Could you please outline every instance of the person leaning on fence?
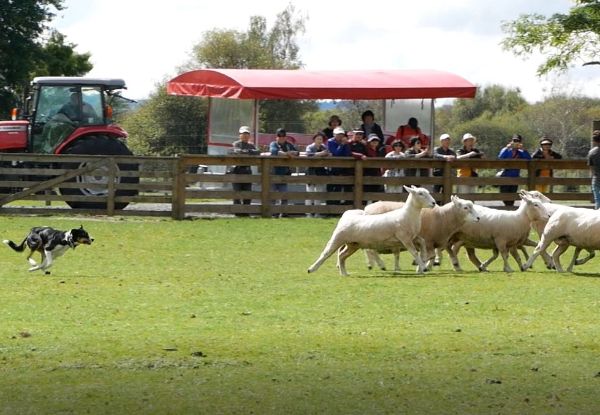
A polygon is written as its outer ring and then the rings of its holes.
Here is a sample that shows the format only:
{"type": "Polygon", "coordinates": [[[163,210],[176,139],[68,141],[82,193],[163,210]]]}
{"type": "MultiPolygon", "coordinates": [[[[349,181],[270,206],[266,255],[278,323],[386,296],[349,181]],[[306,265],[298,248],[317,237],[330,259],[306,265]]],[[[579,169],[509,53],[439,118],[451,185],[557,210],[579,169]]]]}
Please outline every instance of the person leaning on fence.
{"type": "MultiPolygon", "coordinates": [[[[381,146],[381,141],[376,134],[372,134],[367,138],[366,158],[381,158],[385,157],[385,148],[381,146]]],[[[364,184],[363,187],[363,192],[376,193],[384,193],[384,186],[379,184],[364,184]]],[[[381,177],[382,173],[380,168],[363,168],[363,177],[381,177]]]]}
{"type": "MultiPolygon", "coordinates": [[[[327,148],[333,157],[351,157],[352,153],[349,142],[349,140],[344,129],[340,127],[336,127],[334,130],[334,137],[329,139],[327,142],[327,148]]],[[[342,185],[343,184],[327,184],[327,192],[352,192],[354,187],[350,184],[342,185]]],[[[336,167],[327,168],[329,176],[348,176],[352,174],[349,169],[336,167]]],[[[334,200],[326,200],[328,205],[350,204],[353,202],[351,201],[344,202],[338,199],[334,200]]]]}
{"type": "MultiPolygon", "coordinates": [[[[405,153],[406,158],[431,158],[428,147],[423,147],[421,139],[418,135],[410,139],[410,147],[405,153]]],[[[420,177],[429,177],[429,169],[425,169],[407,168],[405,171],[405,177],[416,177],[418,173],[420,177]]],[[[415,184],[409,182],[408,185],[415,184]]]]}
{"type": "MultiPolygon", "coordinates": [[[[531,156],[528,151],[524,148],[521,135],[517,134],[514,134],[511,140],[500,152],[497,159],[531,159],[531,156]]],[[[507,181],[512,181],[512,179],[520,177],[520,169],[504,169],[500,174],[501,177],[505,177],[507,181]]],[[[518,190],[518,185],[514,184],[499,185],[500,193],[516,193],[518,190]]],[[[514,206],[514,200],[504,200],[503,202],[505,206],[514,206]]]]}
{"type": "MultiPolygon", "coordinates": [[[[318,132],[313,137],[313,143],[306,147],[306,156],[309,157],[322,158],[331,156],[331,154],[324,143],[327,138],[324,132],[318,132]]],[[[309,167],[306,172],[306,175],[311,176],[326,176],[327,174],[325,167],[309,167]]],[[[326,192],[326,184],[307,184],[306,189],[307,193],[326,192]]],[[[308,199],[304,202],[306,206],[318,206],[323,204],[323,200],[312,200],[308,199]]],[[[305,215],[308,217],[313,217],[313,213],[311,211],[305,215]]],[[[314,217],[322,217],[318,214],[315,214],[314,217]]]]}
{"type": "MultiPolygon", "coordinates": [[[[485,154],[475,147],[476,137],[469,133],[465,133],[462,138],[463,147],[456,151],[457,156],[456,157],[457,160],[470,159],[478,159],[485,158],[485,154]]],[[[457,169],[457,177],[462,178],[479,177],[476,169],[462,167],[457,169]]],[[[477,186],[471,185],[457,185],[457,193],[477,193],[477,186]]]]}
{"type": "MultiPolygon", "coordinates": [[[[440,141],[440,146],[435,148],[433,154],[433,158],[436,160],[443,160],[448,162],[452,162],[456,157],[456,152],[450,148],[451,138],[449,134],[442,134],[439,139],[440,141]]],[[[439,177],[443,176],[443,168],[434,168],[432,174],[434,177],[439,177]]],[[[433,187],[433,193],[439,193],[443,191],[443,184],[435,184],[433,187]]]]}
{"type": "MultiPolygon", "coordinates": [[[[404,169],[396,167],[385,170],[383,177],[389,177],[395,179],[390,184],[385,184],[385,193],[402,193],[403,189],[403,184],[398,180],[404,176],[404,169]]],[[[391,143],[392,151],[386,154],[385,159],[403,159],[406,157],[404,153],[405,149],[404,143],[400,140],[397,140],[391,143]]]]}
{"type": "MultiPolygon", "coordinates": [[[[260,151],[251,143],[249,142],[250,130],[246,125],[239,128],[239,140],[234,142],[232,153],[235,155],[242,155],[246,156],[251,155],[260,155],[260,151]]],[[[252,174],[251,166],[232,166],[227,173],[248,175],[252,174]]],[[[246,191],[252,191],[252,183],[232,183],[233,190],[237,192],[246,191]]],[[[232,200],[234,204],[251,204],[251,199],[242,199],[236,198],[232,200]]],[[[239,217],[245,217],[249,216],[248,214],[240,213],[234,214],[239,217]]]]}
{"type": "MultiPolygon", "coordinates": [[[[287,140],[287,135],[285,129],[279,128],[276,132],[277,140],[270,143],[270,154],[273,156],[284,156],[289,158],[293,158],[298,155],[298,150],[291,142],[287,140]]],[[[271,175],[291,175],[291,169],[286,166],[273,166],[271,169],[271,175]]],[[[288,183],[273,183],[270,188],[271,192],[287,192],[288,188],[288,183]]],[[[280,204],[283,206],[288,204],[287,199],[280,199],[280,204]]],[[[288,217],[286,213],[281,213],[279,217],[288,217]]],[[[273,200],[271,204],[275,204],[275,200],[273,200]]]]}
{"type": "Polygon", "coordinates": [[[321,131],[325,134],[325,135],[327,139],[331,138],[335,135],[334,134],[333,132],[335,128],[340,126],[342,125],[342,121],[338,115],[333,115],[329,118],[328,127],[321,131]]]}
{"type": "MultiPolygon", "coordinates": [[[[549,137],[545,136],[540,139],[540,147],[532,154],[531,158],[534,159],[551,160],[562,159],[562,155],[556,152],[551,149],[553,142],[549,137]]],[[[553,177],[553,169],[537,169],[535,173],[537,177],[553,177]]],[[[538,192],[544,193],[548,193],[549,187],[548,185],[543,185],[537,184],[535,187],[538,192]]]]}
{"type": "Polygon", "coordinates": [[[588,153],[587,158],[587,163],[590,168],[591,176],[592,174],[591,183],[592,192],[594,199],[594,205],[596,210],[600,209],[600,130],[594,130],[592,139],[594,146],[588,153]]]}

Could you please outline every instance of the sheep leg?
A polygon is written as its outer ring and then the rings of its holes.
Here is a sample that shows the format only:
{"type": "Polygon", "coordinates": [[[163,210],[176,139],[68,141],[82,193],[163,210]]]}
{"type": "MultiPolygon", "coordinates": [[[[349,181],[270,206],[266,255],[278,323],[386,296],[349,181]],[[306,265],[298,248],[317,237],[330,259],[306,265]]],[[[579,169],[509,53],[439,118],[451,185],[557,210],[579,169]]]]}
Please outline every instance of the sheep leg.
{"type": "Polygon", "coordinates": [[[568,267],[567,268],[567,272],[572,272],[573,268],[573,267],[577,261],[577,258],[582,249],[583,248],[575,247],[575,250],[571,261],[568,267]]]}
{"type": "Polygon", "coordinates": [[[504,271],[508,273],[510,273],[514,272],[510,266],[508,260],[508,250],[506,246],[497,247],[499,251],[504,263],[504,271]]]}
{"type": "Polygon", "coordinates": [[[433,266],[441,266],[443,255],[443,249],[441,248],[436,248],[435,251],[435,257],[434,259],[433,266]]]}
{"type": "MultiPolygon", "coordinates": [[[[429,259],[427,252],[426,241],[422,237],[417,235],[413,240],[414,243],[415,241],[419,245],[420,255],[421,259],[424,264],[429,261],[430,257],[429,259]]],[[[426,264],[424,267],[424,271],[428,271],[429,268],[428,268],[426,264]]]]}
{"type": "Polygon", "coordinates": [[[375,261],[381,270],[386,270],[386,268],[379,254],[376,250],[366,250],[368,258],[369,258],[369,269],[372,269],[373,264],[375,261]]]}
{"type": "Polygon", "coordinates": [[[399,260],[400,250],[401,252],[400,248],[393,248],[392,250],[394,257],[394,271],[397,272],[401,270],[399,260]]]}
{"type": "Polygon", "coordinates": [[[418,274],[423,274],[424,272],[425,265],[422,260],[413,243],[413,240],[408,238],[404,235],[400,234],[396,234],[396,237],[402,244],[411,254],[414,258],[418,266],[417,271],[418,274]]]}
{"type": "MultiPolygon", "coordinates": [[[[547,237],[546,234],[542,234],[540,241],[536,246],[532,254],[524,265],[523,267],[523,271],[530,269],[534,261],[540,254],[546,250],[552,241],[552,239],[547,237]]],[[[551,257],[554,258],[554,256],[551,257]]]]}
{"type": "Polygon", "coordinates": [[[319,268],[324,262],[326,260],[343,245],[336,239],[332,238],[327,244],[325,248],[315,263],[311,265],[308,269],[308,273],[316,272],[319,268]]]}
{"type": "Polygon", "coordinates": [[[339,259],[340,255],[347,249],[347,245],[344,245],[340,247],[337,252],[338,252],[336,266],[336,268],[340,269],[339,259]]]}
{"type": "Polygon", "coordinates": [[[557,244],[557,245],[552,254],[552,258],[554,262],[556,269],[556,271],[560,273],[564,273],[565,272],[560,262],[560,256],[567,250],[569,246],[568,242],[562,241],[557,244]]]}
{"type": "Polygon", "coordinates": [[[509,252],[513,258],[514,258],[518,265],[520,270],[523,271],[523,265],[522,260],[518,252],[518,250],[524,251],[524,247],[520,246],[522,247],[510,247],[509,252]]]}
{"type": "Polygon", "coordinates": [[[585,258],[579,259],[576,260],[575,265],[582,265],[586,263],[590,260],[595,257],[595,251],[593,250],[587,250],[588,254],[585,258]]]}
{"type": "Polygon", "coordinates": [[[338,257],[340,269],[340,274],[344,276],[348,276],[349,275],[346,270],[345,265],[346,259],[357,251],[359,248],[358,244],[347,244],[345,250],[339,254],[339,257],[338,257]]]}
{"type": "MultiPolygon", "coordinates": [[[[542,257],[547,268],[548,269],[554,269],[554,265],[552,259],[548,253],[544,249],[540,254],[542,257]]],[[[528,238],[523,245],[534,247],[538,245],[532,240],[528,238]]],[[[529,256],[523,248],[522,250],[525,254],[526,258],[526,262],[529,258],[529,256]]]]}
{"type": "Polygon", "coordinates": [[[475,253],[475,249],[473,248],[466,248],[467,254],[470,261],[477,267],[479,271],[487,271],[486,268],[497,256],[497,253],[493,253],[495,254],[488,260],[484,263],[482,264],[478,258],[475,253]]]}
{"type": "Polygon", "coordinates": [[[453,270],[456,271],[462,271],[458,259],[457,254],[459,250],[462,243],[459,241],[453,244],[450,240],[446,247],[446,249],[450,257],[453,266],[453,270]]]}

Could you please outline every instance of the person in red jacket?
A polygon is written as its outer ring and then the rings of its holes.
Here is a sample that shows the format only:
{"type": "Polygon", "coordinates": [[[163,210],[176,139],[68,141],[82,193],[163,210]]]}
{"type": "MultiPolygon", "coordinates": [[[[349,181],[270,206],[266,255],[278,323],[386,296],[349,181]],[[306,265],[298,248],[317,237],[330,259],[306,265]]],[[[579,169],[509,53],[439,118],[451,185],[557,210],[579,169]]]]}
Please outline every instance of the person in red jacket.
{"type": "Polygon", "coordinates": [[[407,148],[410,147],[410,141],[414,136],[419,137],[423,148],[427,148],[429,145],[429,140],[428,136],[422,133],[421,129],[418,125],[418,121],[415,117],[411,117],[406,125],[401,125],[398,129],[395,137],[391,137],[385,145],[390,145],[393,141],[400,140],[404,143],[407,148]]]}

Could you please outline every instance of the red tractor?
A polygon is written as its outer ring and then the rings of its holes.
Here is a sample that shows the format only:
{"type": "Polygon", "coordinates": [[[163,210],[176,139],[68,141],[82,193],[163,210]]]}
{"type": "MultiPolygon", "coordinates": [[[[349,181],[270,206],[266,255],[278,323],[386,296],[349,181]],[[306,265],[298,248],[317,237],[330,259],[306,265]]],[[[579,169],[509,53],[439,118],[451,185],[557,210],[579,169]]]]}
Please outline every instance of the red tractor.
{"type": "MultiPolygon", "coordinates": [[[[20,110],[13,110],[12,121],[0,121],[0,152],[25,152],[39,154],[115,155],[133,155],[124,142],[129,135],[121,128],[112,124],[112,108],[106,101],[112,96],[123,98],[115,92],[126,88],[124,80],[74,77],[37,77],[32,82],[33,94],[26,93],[25,106],[20,110]]],[[[68,195],[102,196],[108,194],[106,189],[68,188],[59,188],[61,194],[68,195]]],[[[71,180],[84,184],[101,183],[106,184],[108,176],[95,176],[90,174],[78,176],[71,180]]],[[[99,202],[67,201],[72,208],[105,209],[107,204],[99,202]]],[[[52,168],[71,169],[83,167],[84,163],[64,163],[60,165],[47,166],[52,168]]],[[[139,183],[139,177],[120,177],[116,179],[118,183],[139,183]]],[[[119,189],[115,196],[128,196],[137,194],[136,190],[125,190],[119,189]]],[[[137,170],[137,165],[121,164],[117,167],[121,170],[137,170]]],[[[115,209],[123,209],[128,203],[115,203],[115,209]]],[[[0,188],[0,192],[9,193],[11,188],[0,188]]],[[[20,163],[20,167],[30,167],[24,163],[20,163]]]]}

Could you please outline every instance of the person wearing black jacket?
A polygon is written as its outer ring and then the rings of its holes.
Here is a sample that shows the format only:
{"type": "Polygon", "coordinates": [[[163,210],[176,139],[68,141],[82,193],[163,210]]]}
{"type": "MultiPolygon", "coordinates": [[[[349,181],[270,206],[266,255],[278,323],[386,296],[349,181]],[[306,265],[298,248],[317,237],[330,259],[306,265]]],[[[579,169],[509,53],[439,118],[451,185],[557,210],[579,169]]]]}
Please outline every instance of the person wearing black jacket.
{"type": "Polygon", "coordinates": [[[363,123],[360,127],[362,131],[364,131],[365,136],[368,137],[372,134],[376,134],[379,139],[379,147],[382,147],[384,143],[384,137],[382,129],[378,124],[374,122],[374,114],[372,110],[367,110],[362,113],[361,117],[363,122],[363,123]]]}

